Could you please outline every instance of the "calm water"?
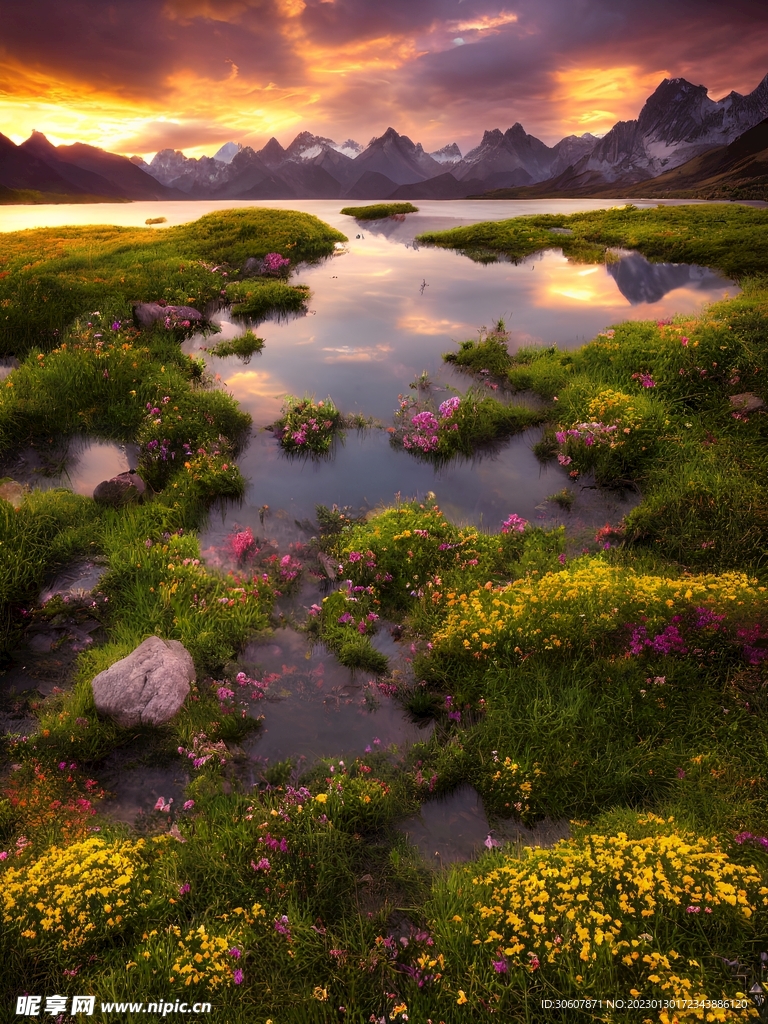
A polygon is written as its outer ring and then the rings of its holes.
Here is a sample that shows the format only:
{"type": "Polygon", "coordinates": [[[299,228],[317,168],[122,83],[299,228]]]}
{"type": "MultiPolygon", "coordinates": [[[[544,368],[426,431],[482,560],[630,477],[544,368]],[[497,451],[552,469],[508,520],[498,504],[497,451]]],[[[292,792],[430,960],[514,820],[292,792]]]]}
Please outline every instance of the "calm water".
{"type": "MultiPolygon", "coordinates": [[[[312,519],[315,503],[371,507],[433,492],[451,519],[495,528],[513,510],[529,519],[560,520],[545,498],[569,482],[562,469],[541,468],[530,450],[540,434],[535,429],[508,441],[497,454],[437,469],[391,447],[387,433],[399,395],[417,375],[426,370],[438,388],[466,389],[471,380],[442,363],[441,355],[503,317],[510,331],[510,349],[530,343],[577,347],[611,324],[627,319],[662,318],[693,311],[737,288],[709,269],[679,265],[652,265],[636,254],[625,254],[617,264],[588,266],[570,264],[559,250],[549,250],[519,263],[479,265],[456,253],[418,246],[413,237],[420,232],[524,214],[548,212],[568,213],[617,205],[611,201],[571,200],[480,202],[420,202],[420,212],[404,219],[361,224],[340,215],[337,201],[273,201],[260,204],[274,208],[297,208],[313,213],[349,235],[345,251],[315,267],[300,269],[293,279],[312,288],[309,314],[285,321],[259,324],[256,332],[266,340],[265,349],[245,364],[236,357],[209,357],[204,348],[245,328],[225,312],[217,316],[223,333],[215,339],[196,337],[184,344],[185,351],[205,355],[211,370],[254,419],[254,434],[239,463],[250,484],[244,505],[213,521],[207,542],[215,543],[236,524],[277,540],[299,539],[293,522],[312,519]],[[288,460],[265,427],[277,418],[286,394],[330,396],[342,411],[376,417],[382,428],[348,434],[329,461],[288,460]],[[266,504],[271,510],[262,525],[258,510],[266,504]]],[[[212,210],[252,205],[245,202],[177,202],[0,208],[0,230],[77,223],[143,224],[148,216],[166,215],[168,226],[194,219],[212,210]]],[[[92,445],[73,454],[68,485],[85,493],[102,479],[126,467],[126,454],[111,447],[92,445]]],[[[625,511],[628,504],[615,499],[610,509],[591,492],[577,489],[577,503],[567,521],[576,530],[625,511]]]]}

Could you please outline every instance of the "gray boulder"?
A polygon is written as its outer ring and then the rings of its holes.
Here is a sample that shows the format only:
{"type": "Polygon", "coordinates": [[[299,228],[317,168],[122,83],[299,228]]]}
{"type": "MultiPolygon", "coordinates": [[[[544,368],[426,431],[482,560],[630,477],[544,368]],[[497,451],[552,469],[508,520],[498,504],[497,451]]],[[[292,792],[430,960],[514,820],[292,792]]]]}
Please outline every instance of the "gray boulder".
{"type": "Polygon", "coordinates": [[[138,303],[133,306],[133,317],[137,326],[148,327],[157,322],[166,323],[169,327],[178,326],[192,326],[203,322],[205,318],[202,313],[192,307],[187,306],[165,305],[158,303],[138,303]]]}
{"type": "Polygon", "coordinates": [[[93,493],[93,497],[95,501],[115,507],[121,507],[127,504],[142,500],[146,492],[146,484],[135,470],[129,470],[98,484],[93,493]]]}
{"type": "Polygon", "coordinates": [[[242,276],[249,277],[260,276],[263,272],[263,260],[256,257],[248,257],[245,261],[241,269],[242,276]]]}
{"type": "Polygon", "coordinates": [[[171,720],[181,708],[195,678],[194,664],[188,651],[180,642],[152,636],[145,640],[128,656],[116,662],[93,679],[92,686],[96,709],[100,714],[109,716],[122,727],[129,728],[141,725],[159,726],[171,720]]]}
{"type": "Polygon", "coordinates": [[[743,413],[755,412],[765,407],[765,402],[758,395],[748,392],[729,396],[729,402],[734,409],[743,413]]]}

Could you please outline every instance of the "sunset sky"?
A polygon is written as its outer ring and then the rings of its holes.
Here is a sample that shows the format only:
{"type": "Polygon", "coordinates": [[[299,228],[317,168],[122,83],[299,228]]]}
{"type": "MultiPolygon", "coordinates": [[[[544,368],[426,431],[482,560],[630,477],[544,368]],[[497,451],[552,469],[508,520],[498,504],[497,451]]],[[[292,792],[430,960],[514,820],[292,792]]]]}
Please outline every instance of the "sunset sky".
{"type": "Polygon", "coordinates": [[[761,0],[555,0],[119,0],[0,0],[0,131],[19,143],[37,128],[56,143],[87,142],[117,152],[149,156],[162,147],[182,148],[188,155],[211,154],[230,138],[259,149],[273,134],[285,145],[304,128],[340,141],[351,137],[364,145],[391,125],[431,150],[456,140],[464,152],[479,141],[484,129],[507,128],[516,121],[551,145],[569,133],[605,133],[616,120],[635,117],[646,97],[664,77],[683,77],[708,87],[711,98],[752,90],[768,71],[768,6],[761,0]]]}

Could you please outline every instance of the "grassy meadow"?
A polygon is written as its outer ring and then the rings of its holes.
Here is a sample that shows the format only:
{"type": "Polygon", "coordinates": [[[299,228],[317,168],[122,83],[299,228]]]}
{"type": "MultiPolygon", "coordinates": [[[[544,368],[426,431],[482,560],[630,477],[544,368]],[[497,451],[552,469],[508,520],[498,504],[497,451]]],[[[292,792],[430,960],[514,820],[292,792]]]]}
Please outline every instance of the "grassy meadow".
{"type": "MultiPolygon", "coordinates": [[[[94,994],[99,1002],[211,1001],[210,1020],[224,1024],[353,1024],[574,1021],[690,1023],[757,1020],[747,988],[768,974],[768,503],[765,411],[768,406],[768,212],[733,206],[697,206],[515,219],[424,237],[477,258],[518,257],[555,244],[576,260],[603,260],[609,246],[635,247],[649,257],[716,266],[741,282],[742,294],[687,318],[617,324],[575,352],[549,347],[510,352],[503,322],[446,355],[477,387],[434,408],[419,390],[405,404],[392,443],[419,457],[441,458],[543,423],[537,455],[562,466],[563,490],[551,497],[567,511],[578,483],[639,490],[643,498],[628,516],[577,545],[562,528],[544,530],[511,513],[496,533],[450,523],[436,503],[405,501],[360,519],[318,506],[317,538],[300,561],[269,555],[227,574],[203,564],[197,534],[213,501],[245,490],[236,462],[250,420],[178,346],[179,329],[134,327],[130,301],[253,302],[260,288],[293,289],[289,281],[229,280],[247,256],[279,253],[293,263],[326,255],[343,236],[305,215],[264,210],[230,211],[162,232],[98,227],[24,232],[4,236],[0,288],[4,351],[22,360],[0,387],[0,456],[84,434],[140,444],[140,471],[152,488],[149,501],[115,510],[64,491],[32,492],[16,506],[0,499],[0,635],[10,648],[28,624],[64,614],[61,598],[35,607],[41,585],[80,554],[98,555],[108,567],[87,614],[98,619],[105,639],[79,654],[71,677],[49,697],[3,692],[1,700],[38,720],[35,732],[3,736],[0,752],[0,941],[3,1006],[22,993],[94,994]],[[255,788],[242,785],[242,742],[258,722],[246,712],[266,684],[239,671],[237,657],[248,638],[271,630],[275,599],[323,565],[337,578],[302,627],[350,667],[376,678],[415,718],[435,721],[431,738],[404,750],[375,748],[352,760],[325,759],[307,769],[275,763],[255,788]],[[124,730],[94,712],[91,678],[153,634],[183,641],[194,658],[198,679],[180,715],[162,729],[124,730]],[[419,807],[467,783],[479,792],[492,830],[482,857],[443,870],[428,865],[395,826],[419,807]],[[190,779],[178,806],[159,806],[135,830],[100,815],[105,761],[116,750],[131,758],[138,746],[146,764],[172,765],[190,779]],[[503,842],[511,822],[531,826],[545,819],[568,820],[570,837],[543,850],[503,842]],[[413,659],[413,679],[398,673],[372,640],[382,621],[398,623],[413,659]],[[537,409],[491,399],[479,386],[492,379],[502,397],[532,392],[537,409]]],[[[332,402],[289,398],[277,426],[285,448],[326,454],[347,423],[332,402]]],[[[255,538],[245,530],[230,541],[238,555],[251,551],[255,538]]],[[[125,1008],[102,1020],[148,1020],[125,1008]]],[[[253,334],[237,355],[259,350],[253,334]]]]}

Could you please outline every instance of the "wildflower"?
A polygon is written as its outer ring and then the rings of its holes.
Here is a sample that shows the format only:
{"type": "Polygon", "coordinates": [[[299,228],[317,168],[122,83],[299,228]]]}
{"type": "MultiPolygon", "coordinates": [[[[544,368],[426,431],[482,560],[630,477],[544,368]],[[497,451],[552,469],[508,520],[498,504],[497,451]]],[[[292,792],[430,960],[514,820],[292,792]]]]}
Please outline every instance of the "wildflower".
{"type": "Polygon", "coordinates": [[[561,565],[565,565],[566,561],[566,554],[562,553],[558,555],[558,560],[561,565]]]}
{"type": "Polygon", "coordinates": [[[234,947],[230,949],[229,948],[228,952],[230,956],[237,960],[241,958],[242,954],[241,950],[236,947],[234,947]]]}
{"type": "Polygon", "coordinates": [[[322,804],[326,803],[328,799],[328,795],[325,793],[320,793],[315,796],[315,801],[322,804]]]}
{"type": "Polygon", "coordinates": [[[515,514],[511,514],[504,522],[502,525],[501,532],[505,534],[512,532],[523,532],[529,521],[515,514]]]}
{"type": "Polygon", "coordinates": [[[194,798],[186,801],[183,805],[183,810],[187,811],[192,809],[195,805],[194,798]]]}
{"type": "Polygon", "coordinates": [[[263,857],[256,864],[252,859],[251,864],[251,868],[255,871],[260,871],[269,872],[271,869],[271,864],[267,857],[263,857]]]}
{"type": "Polygon", "coordinates": [[[492,961],[492,965],[494,969],[497,974],[504,974],[508,973],[508,965],[506,960],[502,959],[497,961],[492,961]]]}
{"type": "Polygon", "coordinates": [[[561,453],[557,455],[557,460],[560,465],[564,467],[570,465],[572,461],[571,457],[561,453]]]}
{"type": "Polygon", "coordinates": [[[189,883],[185,883],[179,887],[179,895],[181,896],[185,895],[190,892],[191,887],[189,883]]]}
{"type": "Polygon", "coordinates": [[[236,968],[233,973],[233,980],[235,985],[241,985],[244,979],[244,974],[241,968],[236,968]]]}
{"type": "Polygon", "coordinates": [[[0,851],[0,861],[6,860],[8,857],[8,852],[6,851],[0,851]]]}
{"type": "Polygon", "coordinates": [[[458,992],[457,1004],[462,1005],[467,1004],[468,1000],[464,991],[460,989],[458,992]]]}
{"type": "Polygon", "coordinates": [[[490,850],[496,847],[500,847],[502,845],[497,840],[493,839],[490,833],[489,833],[484,841],[484,846],[490,850]]]}

